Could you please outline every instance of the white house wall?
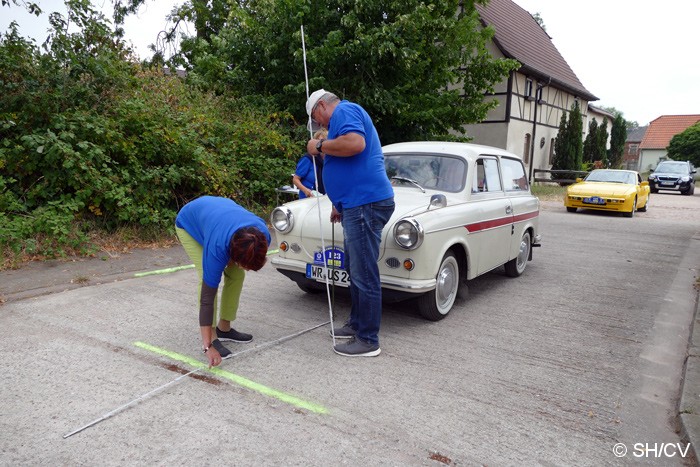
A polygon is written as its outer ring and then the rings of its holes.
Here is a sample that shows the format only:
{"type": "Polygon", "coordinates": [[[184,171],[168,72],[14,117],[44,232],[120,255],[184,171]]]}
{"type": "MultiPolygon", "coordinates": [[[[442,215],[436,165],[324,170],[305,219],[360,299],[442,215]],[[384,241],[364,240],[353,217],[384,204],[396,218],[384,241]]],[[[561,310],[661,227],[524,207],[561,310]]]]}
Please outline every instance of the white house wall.
{"type": "MultiPolygon", "coordinates": [[[[491,110],[484,121],[478,124],[465,125],[466,134],[476,143],[499,147],[520,155],[529,167],[531,146],[525,144],[533,133],[533,123],[535,115],[535,97],[538,81],[532,78],[532,95],[528,98],[526,91],[527,76],[519,72],[513,72],[509,81],[505,79],[495,87],[496,93],[484,98],[498,101],[497,107],[491,110]],[[510,93],[510,107],[508,108],[508,97],[510,93]]],[[[535,129],[534,168],[549,169],[551,165],[552,145],[558,133],[558,128],[562,113],[570,111],[577,97],[551,85],[545,85],[542,89],[541,102],[537,104],[537,124],[535,129]]],[[[588,102],[580,100],[579,104],[583,113],[587,108],[588,102]]],[[[492,52],[495,56],[501,52],[492,52]]]]}
{"type": "Polygon", "coordinates": [[[664,159],[667,159],[667,151],[664,149],[641,149],[640,152],[639,164],[638,166],[640,172],[647,172],[651,170],[651,169],[655,169],[659,162],[664,159]]]}

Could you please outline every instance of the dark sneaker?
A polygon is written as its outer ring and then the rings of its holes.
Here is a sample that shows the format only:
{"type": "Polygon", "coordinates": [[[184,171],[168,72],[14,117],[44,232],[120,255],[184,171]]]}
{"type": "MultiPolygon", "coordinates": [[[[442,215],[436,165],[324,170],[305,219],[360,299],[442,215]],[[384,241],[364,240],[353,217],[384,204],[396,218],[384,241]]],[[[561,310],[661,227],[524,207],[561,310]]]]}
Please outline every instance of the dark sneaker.
{"type": "Polygon", "coordinates": [[[220,330],[217,325],[216,332],[217,336],[220,341],[223,341],[245,343],[252,341],[253,336],[249,334],[239,332],[232,328],[228,331],[225,332],[220,330]]]}
{"type": "Polygon", "coordinates": [[[232,356],[232,352],[225,347],[223,345],[219,340],[220,339],[216,339],[212,341],[212,345],[219,353],[223,361],[224,360],[229,358],[232,356]]]}
{"type": "Polygon", "coordinates": [[[371,344],[356,338],[348,342],[334,346],[334,351],[340,355],[352,357],[373,357],[380,354],[381,350],[378,344],[371,344]]]}
{"type": "Polygon", "coordinates": [[[333,330],[335,333],[335,339],[350,339],[355,337],[356,331],[346,324],[340,328],[336,328],[332,330],[329,330],[329,334],[333,337],[333,330]]]}

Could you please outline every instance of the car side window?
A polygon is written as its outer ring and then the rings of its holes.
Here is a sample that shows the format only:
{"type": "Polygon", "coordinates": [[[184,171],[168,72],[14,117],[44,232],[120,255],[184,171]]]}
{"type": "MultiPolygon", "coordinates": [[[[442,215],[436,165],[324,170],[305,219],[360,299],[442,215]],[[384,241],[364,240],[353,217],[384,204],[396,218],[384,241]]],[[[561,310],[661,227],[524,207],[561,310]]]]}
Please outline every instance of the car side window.
{"type": "Polygon", "coordinates": [[[528,183],[523,164],[518,160],[507,158],[501,158],[501,164],[503,172],[503,183],[506,191],[528,191],[528,183]]]}
{"type": "Polygon", "coordinates": [[[498,168],[498,164],[496,158],[484,157],[478,159],[476,162],[476,169],[472,184],[472,192],[474,193],[493,192],[502,191],[498,168]]]}

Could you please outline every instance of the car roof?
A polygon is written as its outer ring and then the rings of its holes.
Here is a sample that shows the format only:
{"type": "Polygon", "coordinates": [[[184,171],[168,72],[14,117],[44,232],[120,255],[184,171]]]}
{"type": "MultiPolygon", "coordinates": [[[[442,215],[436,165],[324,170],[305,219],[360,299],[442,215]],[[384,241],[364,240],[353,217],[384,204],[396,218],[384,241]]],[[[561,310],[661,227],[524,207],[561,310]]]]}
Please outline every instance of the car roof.
{"type": "Polygon", "coordinates": [[[489,146],[467,143],[439,141],[417,141],[413,142],[406,142],[390,144],[382,147],[384,153],[405,153],[409,152],[436,153],[443,153],[457,155],[465,157],[476,157],[480,155],[494,155],[505,156],[522,159],[520,156],[502,149],[489,146]]]}

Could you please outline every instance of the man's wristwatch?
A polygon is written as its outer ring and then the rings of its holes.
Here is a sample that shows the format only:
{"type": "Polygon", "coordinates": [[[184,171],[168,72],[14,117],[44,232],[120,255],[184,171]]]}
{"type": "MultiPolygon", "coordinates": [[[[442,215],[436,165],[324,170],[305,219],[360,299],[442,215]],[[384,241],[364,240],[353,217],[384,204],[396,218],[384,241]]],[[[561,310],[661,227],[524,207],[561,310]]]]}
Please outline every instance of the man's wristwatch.
{"type": "Polygon", "coordinates": [[[319,153],[322,152],[322,145],[325,140],[326,139],[321,139],[317,142],[316,147],[316,149],[319,153]]]}
{"type": "Polygon", "coordinates": [[[203,349],[203,353],[205,353],[206,354],[208,350],[212,347],[211,343],[210,345],[204,348],[203,349]]]}

